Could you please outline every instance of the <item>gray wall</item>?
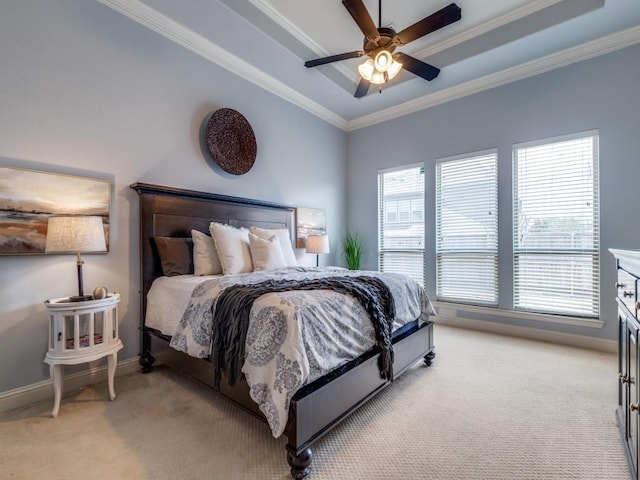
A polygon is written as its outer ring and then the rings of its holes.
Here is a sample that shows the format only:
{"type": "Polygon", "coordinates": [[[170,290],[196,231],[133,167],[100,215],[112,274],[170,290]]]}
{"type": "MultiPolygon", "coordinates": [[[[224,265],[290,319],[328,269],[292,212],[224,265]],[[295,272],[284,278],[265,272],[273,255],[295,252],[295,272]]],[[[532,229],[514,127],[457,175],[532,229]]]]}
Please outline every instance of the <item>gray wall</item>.
{"type": "MultiPolygon", "coordinates": [[[[138,355],[139,295],[138,219],[137,196],[128,186],[137,181],[266,200],[296,206],[326,208],[332,247],[336,246],[344,227],[346,134],[323,121],[161,37],[94,1],[47,1],[23,0],[0,2],[0,164],[106,179],[112,181],[111,230],[111,251],[106,255],[85,255],[85,291],[101,284],[121,294],[120,331],[125,346],[118,359],[126,359],[138,355]],[[207,114],[225,106],[242,112],[254,128],[259,152],[253,169],[241,178],[220,174],[209,166],[200,148],[199,129],[207,114]]],[[[48,321],[43,302],[48,298],[72,295],[77,285],[74,256],[0,256],[0,393],[48,379],[48,369],[42,361],[46,353],[48,321]]],[[[332,254],[320,259],[327,264],[336,262],[332,254]]]]}
{"type": "MultiPolygon", "coordinates": [[[[337,252],[344,231],[358,231],[366,242],[365,268],[376,268],[376,175],[379,168],[425,161],[427,169],[427,252],[433,252],[434,159],[497,146],[500,158],[501,307],[510,308],[511,143],[600,128],[601,150],[602,274],[602,310],[606,329],[585,331],[576,327],[557,327],[569,332],[615,337],[615,307],[612,300],[615,271],[607,247],[639,248],[639,224],[633,211],[638,206],[637,181],[639,177],[640,47],[634,47],[359,131],[346,134],[302,110],[187,51],[96,2],[80,0],[0,2],[0,164],[106,179],[112,181],[111,250],[107,255],[86,255],[85,286],[103,285],[122,294],[120,329],[125,346],[119,359],[133,358],[138,352],[138,226],[137,197],[128,185],[137,181],[256,198],[294,205],[327,208],[332,251],[337,252]],[[258,157],[253,170],[241,177],[223,176],[209,166],[200,148],[199,130],[205,115],[222,106],[238,109],[252,123],[258,142],[258,157]]],[[[42,256],[0,257],[0,393],[48,379],[48,370],[42,360],[46,352],[47,322],[44,299],[72,294],[76,284],[73,256],[42,256]]],[[[428,288],[433,295],[433,254],[427,254],[428,288]]],[[[336,252],[321,258],[327,264],[337,264],[336,252]]],[[[495,320],[523,324],[521,320],[495,320]]],[[[548,324],[531,326],[553,328],[548,324]]]]}
{"type": "Polygon", "coordinates": [[[350,231],[357,231],[365,240],[368,253],[364,267],[377,268],[377,211],[377,169],[425,161],[426,181],[426,286],[430,296],[435,299],[435,179],[435,159],[491,148],[498,148],[499,180],[499,242],[500,308],[510,310],[512,306],[511,183],[511,144],[593,129],[600,130],[601,242],[601,319],[607,322],[603,329],[563,326],[547,323],[528,322],[510,317],[481,317],[493,321],[537,328],[555,329],[569,333],[614,338],[617,334],[617,318],[614,296],[615,264],[608,247],[640,249],[640,224],[638,220],[640,164],[640,45],[626,49],[471,96],[349,134],[347,153],[347,220],[350,231]]]}

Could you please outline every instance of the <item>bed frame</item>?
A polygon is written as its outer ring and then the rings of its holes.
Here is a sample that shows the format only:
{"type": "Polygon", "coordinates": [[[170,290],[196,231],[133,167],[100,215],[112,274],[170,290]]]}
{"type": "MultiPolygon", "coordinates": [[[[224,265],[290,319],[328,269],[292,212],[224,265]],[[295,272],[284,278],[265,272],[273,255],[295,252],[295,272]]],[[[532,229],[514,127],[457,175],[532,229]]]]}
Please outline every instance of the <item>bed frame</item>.
{"type": "MultiPolygon", "coordinates": [[[[295,208],[261,201],[140,183],[130,185],[139,195],[141,283],[141,345],[140,362],[143,374],[150,372],[156,356],[161,356],[163,361],[203,381],[213,387],[213,368],[211,364],[168,348],[169,337],[145,325],[146,297],[154,279],[162,275],[159,257],[153,241],[154,236],[190,237],[190,229],[206,232],[211,221],[247,228],[253,225],[265,228],[287,228],[295,239],[295,208]]],[[[308,475],[312,457],[311,445],[370,399],[392,383],[381,378],[378,365],[379,348],[375,347],[351,362],[305,386],[294,395],[290,405],[288,422],[285,431],[287,438],[287,459],[293,478],[300,479],[308,475]]],[[[433,344],[433,322],[427,322],[421,325],[414,321],[393,338],[394,352],[394,379],[423,357],[426,366],[430,366],[435,356],[433,344]]],[[[248,385],[243,381],[230,385],[223,381],[215,390],[266,421],[254,402],[250,398],[248,385]]]]}

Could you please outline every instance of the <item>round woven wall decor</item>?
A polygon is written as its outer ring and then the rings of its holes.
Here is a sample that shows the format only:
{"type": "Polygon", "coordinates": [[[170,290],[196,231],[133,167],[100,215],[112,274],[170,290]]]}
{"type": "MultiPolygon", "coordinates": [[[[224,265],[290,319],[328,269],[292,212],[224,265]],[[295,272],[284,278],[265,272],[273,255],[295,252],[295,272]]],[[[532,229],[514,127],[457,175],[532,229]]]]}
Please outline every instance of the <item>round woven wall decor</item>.
{"type": "Polygon", "coordinates": [[[255,161],[257,150],[255,135],[251,126],[244,116],[235,110],[228,108],[217,109],[211,116],[206,127],[206,141],[210,152],[214,160],[225,172],[235,175],[241,175],[247,173],[252,167],[255,161]]]}

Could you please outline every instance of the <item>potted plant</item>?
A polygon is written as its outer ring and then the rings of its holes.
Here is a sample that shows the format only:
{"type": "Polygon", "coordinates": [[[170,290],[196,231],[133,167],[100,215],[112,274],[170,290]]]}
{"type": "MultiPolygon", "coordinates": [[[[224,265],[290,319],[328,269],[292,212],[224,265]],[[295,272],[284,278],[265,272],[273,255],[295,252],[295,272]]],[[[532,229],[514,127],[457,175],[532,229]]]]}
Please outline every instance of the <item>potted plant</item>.
{"type": "Polygon", "coordinates": [[[363,247],[362,242],[357,233],[353,234],[348,233],[344,236],[343,243],[343,258],[349,270],[358,270],[360,267],[361,258],[363,253],[363,247]]]}

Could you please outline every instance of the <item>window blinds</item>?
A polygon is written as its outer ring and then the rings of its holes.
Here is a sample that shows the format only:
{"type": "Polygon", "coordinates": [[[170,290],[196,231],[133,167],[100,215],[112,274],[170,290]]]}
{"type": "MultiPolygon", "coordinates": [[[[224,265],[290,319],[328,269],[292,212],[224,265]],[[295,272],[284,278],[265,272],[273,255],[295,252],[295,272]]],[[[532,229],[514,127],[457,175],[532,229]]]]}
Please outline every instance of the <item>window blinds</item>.
{"type": "Polygon", "coordinates": [[[451,158],[439,161],[436,165],[436,240],[437,294],[438,298],[460,302],[491,305],[498,305],[497,259],[498,250],[497,237],[497,154],[494,150],[463,157],[451,158]]]}
{"type": "Polygon", "coordinates": [[[399,169],[380,171],[378,175],[378,208],[379,226],[378,230],[379,258],[379,271],[401,273],[414,279],[424,286],[424,167],[421,165],[407,166],[399,169]]]}
{"type": "Polygon", "coordinates": [[[588,132],[577,136],[560,138],[551,142],[515,145],[513,152],[514,170],[513,194],[514,272],[514,308],[542,312],[586,316],[599,316],[599,220],[598,175],[598,132],[588,132]]]}

